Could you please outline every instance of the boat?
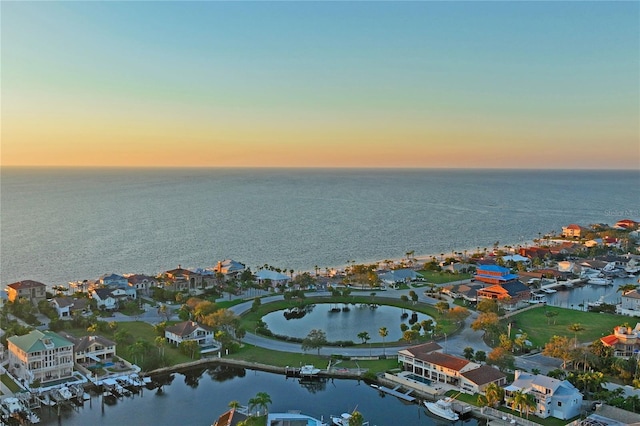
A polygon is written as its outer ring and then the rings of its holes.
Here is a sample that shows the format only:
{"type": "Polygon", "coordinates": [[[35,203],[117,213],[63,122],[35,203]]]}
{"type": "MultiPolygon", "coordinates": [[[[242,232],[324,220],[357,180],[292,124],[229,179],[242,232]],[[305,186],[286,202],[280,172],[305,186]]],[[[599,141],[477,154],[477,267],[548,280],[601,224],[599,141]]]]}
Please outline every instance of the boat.
{"type": "Polygon", "coordinates": [[[532,292],[529,301],[528,299],[528,303],[533,304],[542,303],[546,303],[546,294],[544,294],[532,292]]]}
{"type": "Polygon", "coordinates": [[[552,288],[541,288],[540,291],[541,291],[548,294],[552,294],[557,292],[557,290],[552,288]]]}
{"type": "Polygon", "coordinates": [[[591,277],[587,282],[588,284],[595,285],[603,285],[607,286],[613,284],[613,282],[611,279],[607,278],[595,277],[591,277]]]}
{"type": "Polygon", "coordinates": [[[604,296],[601,296],[597,301],[589,302],[587,304],[588,307],[597,307],[601,306],[604,302],[604,296]]]}
{"type": "Polygon", "coordinates": [[[300,369],[300,375],[306,376],[313,375],[317,375],[321,370],[313,365],[303,365],[300,369]]]}
{"type": "Polygon", "coordinates": [[[58,391],[64,400],[69,400],[73,398],[74,396],[70,389],[68,387],[64,386],[58,389],[58,391]]]}
{"type": "MultiPolygon", "coordinates": [[[[343,413],[339,416],[330,416],[333,425],[340,426],[349,426],[351,417],[352,417],[352,414],[348,413],[344,412],[346,413],[343,413]]],[[[369,421],[362,423],[363,426],[369,426],[369,421]]]]}
{"type": "Polygon", "coordinates": [[[443,398],[445,399],[440,399],[435,402],[424,401],[424,404],[429,411],[433,414],[443,418],[450,421],[456,421],[459,419],[459,415],[452,409],[452,398],[443,398]]]}

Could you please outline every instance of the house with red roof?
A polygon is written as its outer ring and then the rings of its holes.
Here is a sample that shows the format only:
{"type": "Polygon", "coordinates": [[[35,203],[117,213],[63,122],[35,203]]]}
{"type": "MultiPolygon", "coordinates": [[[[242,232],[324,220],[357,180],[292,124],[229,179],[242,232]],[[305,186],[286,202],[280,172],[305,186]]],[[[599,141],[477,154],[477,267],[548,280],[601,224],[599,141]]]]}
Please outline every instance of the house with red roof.
{"type": "Polygon", "coordinates": [[[24,298],[36,305],[41,301],[46,299],[46,285],[40,282],[31,280],[25,280],[7,285],[6,289],[9,301],[14,302],[20,298],[24,298]]]}
{"type": "Polygon", "coordinates": [[[186,290],[191,292],[203,288],[203,276],[200,274],[187,269],[182,268],[179,264],[178,268],[166,271],[162,274],[162,278],[164,281],[164,285],[173,291],[182,291],[186,290]]]}
{"type": "Polygon", "coordinates": [[[629,230],[633,229],[637,229],[640,224],[640,222],[638,222],[628,219],[622,219],[617,222],[614,226],[615,228],[624,229],[629,229],[629,230]]]}
{"type": "Polygon", "coordinates": [[[565,227],[562,227],[562,236],[566,238],[580,238],[584,235],[587,230],[587,229],[579,225],[575,224],[571,224],[565,227]]]}
{"type": "Polygon", "coordinates": [[[433,383],[443,383],[459,387],[470,392],[481,392],[491,383],[502,385],[506,384],[506,375],[493,367],[476,363],[463,358],[441,352],[442,347],[433,341],[423,344],[406,348],[398,351],[398,360],[402,365],[403,371],[427,380],[433,383]]]}
{"type": "Polygon", "coordinates": [[[625,325],[615,327],[612,334],[602,337],[600,340],[604,346],[613,348],[614,356],[627,359],[640,353],[640,323],[636,323],[635,329],[625,325]]]}

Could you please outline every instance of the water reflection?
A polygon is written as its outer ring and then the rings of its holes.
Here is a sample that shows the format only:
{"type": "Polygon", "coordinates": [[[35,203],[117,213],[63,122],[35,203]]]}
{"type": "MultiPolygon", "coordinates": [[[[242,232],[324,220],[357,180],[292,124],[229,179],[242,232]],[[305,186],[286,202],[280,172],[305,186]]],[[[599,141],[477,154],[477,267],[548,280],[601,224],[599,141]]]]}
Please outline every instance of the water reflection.
{"type": "Polygon", "coordinates": [[[283,311],[278,311],[267,314],[262,319],[273,334],[300,338],[304,338],[313,329],[320,329],[325,332],[329,341],[347,341],[360,342],[358,334],[366,332],[370,338],[369,342],[382,342],[382,338],[379,334],[380,327],[387,327],[388,334],[385,338],[386,342],[396,341],[402,338],[401,324],[411,325],[433,319],[427,315],[389,306],[383,306],[365,303],[361,304],[327,304],[311,305],[304,309],[291,308],[283,311]]]}

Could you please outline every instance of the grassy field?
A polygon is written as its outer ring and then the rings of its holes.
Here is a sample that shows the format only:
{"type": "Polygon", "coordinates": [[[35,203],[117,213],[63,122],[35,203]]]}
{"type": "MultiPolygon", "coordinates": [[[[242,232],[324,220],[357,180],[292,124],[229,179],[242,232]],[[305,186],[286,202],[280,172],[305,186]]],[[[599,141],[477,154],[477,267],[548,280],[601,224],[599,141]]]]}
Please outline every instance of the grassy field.
{"type": "MultiPolygon", "coordinates": [[[[314,352],[302,353],[294,353],[274,351],[246,344],[237,352],[224,357],[282,367],[290,366],[295,367],[307,364],[312,364],[319,368],[326,368],[329,363],[329,358],[325,356],[318,356],[314,352]]],[[[374,373],[387,371],[398,366],[397,358],[390,359],[367,361],[361,360],[357,361],[349,360],[340,360],[338,364],[341,368],[364,368],[374,373]]],[[[332,365],[339,361],[333,360],[332,365]]]]}
{"type": "Polygon", "coordinates": [[[16,384],[7,374],[4,374],[0,375],[0,380],[11,392],[16,393],[21,391],[21,389],[18,384],[16,384]]]}
{"type": "Polygon", "coordinates": [[[576,334],[567,327],[578,322],[585,329],[577,333],[577,338],[579,343],[593,342],[603,336],[610,334],[615,326],[629,322],[629,317],[617,315],[596,313],[547,306],[543,308],[532,309],[515,315],[504,322],[512,321],[512,338],[520,329],[527,334],[534,347],[543,346],[555,335],[568,337],[574,340],[576,334]],[[557,313],[556,317],[548,317],[544,314],[548,311],[557,313]]]}
{"type": "MultiPolygon", "coordinates": [[[[457,325],[444,315],[440,314],[433,306],[423,303],[404,302],[399,299],[382,297],[378,295],[374,297],[367,295],[352,295],[345,297],[312,297],[304,300],[304,304],[335,304],[352,303],[356,304],[363,303],[375,303],[403,308],[409,311],[414,311],[428,315],[433,318],[437,323],[443,327],[443,332],[449,334],[456,330],[457,325]]],[[[298,306],[298,302],[282,300],[262,305],[256,312],[247,312],[241,318],[241,324],[244,329],[250,331],[255,330],[256,326],[256,322],[269,313],[286,309],[298,306]]],[[[373,343],[374,347],[382,346],[382,343],[373,343]]],[[[360,344],[355,346],[369,347],[369,344],[360,344]]],[[[394,342],[386,341],[387,345],[394,342]]]]}
{"type": "Polygon", "coordinates": [[[444,272],[424,270],[418,271],[425,279],[428,282],[436,284],[442,284],[457,281],[470,279],[472,274],[465,273],[461,273],[455,274],[444,272]]]}

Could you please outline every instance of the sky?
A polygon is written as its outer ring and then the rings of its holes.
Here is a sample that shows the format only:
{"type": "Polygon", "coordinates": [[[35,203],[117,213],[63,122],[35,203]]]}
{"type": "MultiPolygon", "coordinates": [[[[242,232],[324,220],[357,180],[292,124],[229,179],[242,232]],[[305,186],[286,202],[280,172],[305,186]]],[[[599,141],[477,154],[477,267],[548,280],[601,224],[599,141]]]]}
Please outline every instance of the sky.
{"type": "Polygon", "coordinates": [[[570,1],[492,2],[488,1],[288,2],[2,2],[1,7],[1,166],[246,167],[578,168],[593,169],[640,169],[640,2],[594,2],[570,1]]]}

